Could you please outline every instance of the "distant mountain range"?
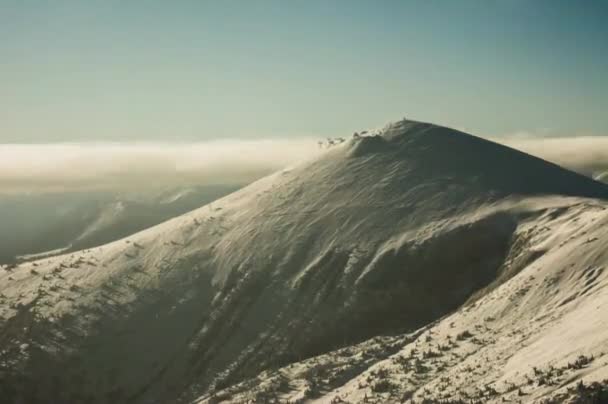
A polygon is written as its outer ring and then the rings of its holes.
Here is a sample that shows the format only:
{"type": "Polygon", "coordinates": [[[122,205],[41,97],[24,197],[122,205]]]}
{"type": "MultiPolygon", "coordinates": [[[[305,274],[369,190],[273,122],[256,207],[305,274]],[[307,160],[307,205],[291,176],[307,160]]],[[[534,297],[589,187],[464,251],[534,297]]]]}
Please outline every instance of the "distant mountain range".
{"type": "Polygon", "coordinates": [[[0,265],[34,258],[38,255],[46,255],[89,248],[107,243],[147,228],[211,202],[238,189],[241,185],[208,185],[206,186],[193,186],[137,193],[104,191],[92,192],[62,192],[38,194],[0,195],[0,215],[2,222],[0,229],[0,265]]]}

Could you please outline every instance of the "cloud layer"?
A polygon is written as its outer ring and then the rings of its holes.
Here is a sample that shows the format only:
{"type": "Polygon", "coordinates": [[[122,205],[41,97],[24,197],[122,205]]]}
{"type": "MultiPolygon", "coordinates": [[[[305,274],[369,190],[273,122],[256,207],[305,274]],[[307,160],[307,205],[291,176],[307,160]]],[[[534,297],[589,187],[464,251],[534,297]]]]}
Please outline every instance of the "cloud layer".
{"type": "MultiPolygon", "coordinates": [[[[319,154],[316,140],[311,138],[289,140],[224,141],[193,143],[92,143],[74,144],[0,145],[0,193],[63,191],[112,190],[138,190],[196,184],[242,184],[250,182],[272,172],[319,154]]],[[[597,176],[608,171],[608,137],[546,137],[518,135],[496,138],[492,140],[540,157],[589,176],[597,176]]]]}
{"type": "Polygon", "coordinates": [[[157,187],[197,184],[236,184],[249,182],[318,153],[317,142],[312,139],[292,140],[221,141],[201,143],[146,143],[98,144],[92,143],[76,144],[0,145],[0,193],[59,191],[105,189],[145,189],[157,187]]]}
{"type": "Polygon", "coordinates": [[[607,171],[608,171],[608,137],[602,136],[556,137],[544,137],[520,135],[508,137],[494,138],[490,139],[508,146],[542,158],[582,174],[595,177],[607,171]]]}

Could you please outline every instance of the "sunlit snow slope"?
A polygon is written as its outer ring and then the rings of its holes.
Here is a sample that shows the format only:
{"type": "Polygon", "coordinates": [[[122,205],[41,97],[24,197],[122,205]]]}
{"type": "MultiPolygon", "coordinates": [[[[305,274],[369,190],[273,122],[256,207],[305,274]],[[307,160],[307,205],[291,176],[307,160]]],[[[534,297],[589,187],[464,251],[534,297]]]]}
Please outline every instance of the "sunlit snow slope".
{"type": "MultiPolygon", "coordinates": [[[[25,402],[186,402],[255,376],[259,372],[327,353],[359,343],[377,335],[392,335],[396,345],[385,352],[398,352],[416,336],[399,337],[451,314],[468,301],[474,309],[491,298],[495,310],[453,313],[455,326],[472,330],[493,315],[501,326],[514,322],[528,327],[533,319],[515,313],[525,307],[529,316],[542,315],[560,304],[573,308],[535,285],[549,280],[587,239],[580,235],[585,226],[600,226],[608,190],[607,186],[528,155],[445,127],[403,120],[375,133],[332,148],[316,159],[268,177],[214,203],[140,233],[102,247],[22,265],[0,274],[0,340],[2,368],[0,395],[25,402]],[[525,292],[518,286],[534,268],[542,268],[525,292]],[[550,256],[559,249],[573,254],[550,256]]],[[[356,376],[378,361],[359,361],[340,381],[313,392],[293,373],[272,392],[294,400],[333,399],[336,394],[363,401],[356,376]]],[[[600,265],[604,255],[588,242],[598,262],[585,254],[585,265],[564,267],[562,293],[575,294],[574,286],[586,267],[600,265]]],[[[268,393],[250,385],[236,388],[233,401],[248,399],[246,394],[268,393]]],[[[434,333],[452,333],[450,324],[443,319],[434,333]]],[[[603,282],[603,271],[593,270],[591,286],[603,282]]],[[[529,361],[532,353],[515,344],[522,357],[513,361],[529,361]]],[[[573,298],[585,299],[593,288],[573,298]]],[[[605,343],[604,334],[597,333],[598,342],[605,343]]],[[[379,396],[378,403],[395,397],[379,396]]]]}

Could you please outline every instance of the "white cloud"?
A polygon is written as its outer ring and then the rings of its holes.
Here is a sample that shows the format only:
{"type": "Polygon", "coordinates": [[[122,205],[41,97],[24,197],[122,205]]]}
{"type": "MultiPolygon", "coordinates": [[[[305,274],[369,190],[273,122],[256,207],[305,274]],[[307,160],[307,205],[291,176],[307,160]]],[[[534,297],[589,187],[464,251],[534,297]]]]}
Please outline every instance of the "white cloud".
{"type": "Polygon", "coordinates": [[[198,143],[116,143],[46,144],[28,145],[10,144],[0,145],[0,192],[106,189],[127,189],[186,184],[223,184],[248,182],[318,153],[317,142],[313,139],[289,140],[221,141],[198,143]]]}
{"type": "Polygon", "coordinates": [[[594,176],[608,170],[608,137],[604,136],[598,136],[546,137],[535,135],[530,135],[523,132],[513,136],[509,136],[492,138],[491,140],[539,157],[580,173],[591,176],[594,176]]]}
{"type": "MultiPolygon", "coordinates": [[[[70,191],[103,189],[116,190],[127,189],[142,190],[158,187],[200,184],[227,184],[246,183],[319,153],[315,138],[301,138],[292,140],[261,140],[241,141],[237,140],[191,143],[99,143],[23,145],[15,144],[0,145],[0,193],[48,191],[70,191]]],[[[608,137],[596,136],[564,137],[546,137],[535,134],[520,133],[512,136],[493,137],[492,140],[540,157],[581,173],[592,176],[608,171],[608,137]]]]}

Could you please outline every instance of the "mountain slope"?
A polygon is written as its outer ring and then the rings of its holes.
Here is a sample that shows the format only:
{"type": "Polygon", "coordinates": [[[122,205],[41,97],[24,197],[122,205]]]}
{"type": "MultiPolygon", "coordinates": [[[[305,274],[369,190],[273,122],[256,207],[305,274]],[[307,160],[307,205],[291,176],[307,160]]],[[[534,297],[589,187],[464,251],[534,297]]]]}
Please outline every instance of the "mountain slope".
{"type": "Polygon", "coordinates": [[[515,245],[502,267],[506,271],[520,270],[513,277],[447,316],[410,334],[376,338],[284,367],[267,371],[234,386],[200,398],[197,403],[224,402],[270,402],[277,399],[281,402],[356,403],[362,402],[377,403],[397,402],[456,403],[466,402],[603,403],[608,401],[608,280],[605,269],[608,265],[608,210],[606,204],[587,200],[552,199],[530,200],[542,213],[521,223],[518,231],[527,241],[527,248],[522,250],[515,245]]]}
{"type": "Polygon", "coordinates": [[[396,334],[413,330],[447,315],[477,294],[497,288],[544,254],[530,243],[542,230],[524,231],[535,220],[588,198],[607,198],[607,186],[528,155],[457,131],[423,123],[402,120],[374,134],[331,149],[316,159],[268,177],[210,205],[125,239],[94,249],[20,266],[0,276],[2,299],[0,335],[2,354],[5,396],[24,397],[26,402],[90,400],[128,402],[172,402],[231,385],[263,371],[383,334],[396,334]]]}

